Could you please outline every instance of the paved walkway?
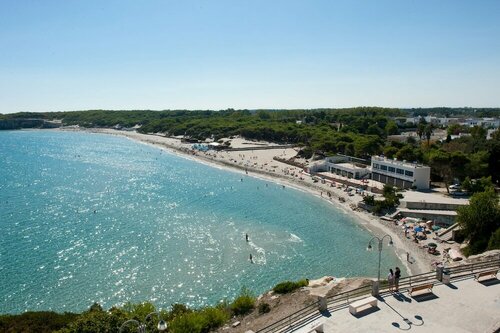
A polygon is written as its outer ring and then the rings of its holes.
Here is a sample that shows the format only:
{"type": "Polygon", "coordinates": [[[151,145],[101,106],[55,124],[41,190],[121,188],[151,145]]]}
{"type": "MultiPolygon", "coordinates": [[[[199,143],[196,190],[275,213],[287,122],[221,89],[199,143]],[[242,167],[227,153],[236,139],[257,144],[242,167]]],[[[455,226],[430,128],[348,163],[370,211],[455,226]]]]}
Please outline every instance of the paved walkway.
{"type": "Polygon", "coordinates": [[[434,333],[449,332],[457,333],[462,332],[494,332],[500,328],[500,280],[496,279],[480,283],[470,278],[464,280],[456,281],[449,285],[438,285],[434,287],[433,293],[420,296],[410,297],[407,292],[383,296],[378,302],[378,307],[361,313],[358,317],[351,315],[347,307],[331,311],[330,317],[323,317],[308,325],[294,331],[301,333],[309,332],[314,324],[324,323],[324,333],[337,332],[399,332],[403,331],[416,332],[430,332],[434,333]]]}

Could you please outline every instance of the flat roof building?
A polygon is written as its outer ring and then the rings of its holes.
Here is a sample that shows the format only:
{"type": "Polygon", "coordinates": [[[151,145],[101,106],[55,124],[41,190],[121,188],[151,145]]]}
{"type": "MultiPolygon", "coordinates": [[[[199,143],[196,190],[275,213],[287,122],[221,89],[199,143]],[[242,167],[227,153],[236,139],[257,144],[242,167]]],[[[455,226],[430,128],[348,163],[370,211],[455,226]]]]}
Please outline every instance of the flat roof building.
{"type": "Polygon", "coordinates": [[[366,161],[348,156],[340,155],[331,157],[327,157],[325,160],[324,167],[326,171],[332,173],[349,178],[360,179],[365,178],[369,178],[370,170],[368,166],[362,163],[366,161]]]}
{"type": "Polygon", "coordinates": [[[399,188],[411,188],[414,186],[420,190],[430,189],[430,167],[415,163],[411,163],[404,161],[399,161],[395,159],[389,159],[385,157],[377,156],[372,156],[371,163],[372,179],[386,184],[395,186],[399,188]]]}

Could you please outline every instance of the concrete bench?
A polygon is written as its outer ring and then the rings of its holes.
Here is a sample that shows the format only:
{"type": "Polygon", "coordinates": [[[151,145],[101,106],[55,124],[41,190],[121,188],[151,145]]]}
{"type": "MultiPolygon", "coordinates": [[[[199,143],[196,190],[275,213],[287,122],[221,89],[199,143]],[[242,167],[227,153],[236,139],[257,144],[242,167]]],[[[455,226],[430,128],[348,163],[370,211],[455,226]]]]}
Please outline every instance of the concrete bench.
{"type": "Polygon", "coordinates": [[[416,286],[411,287],[409,291],[409,295],[413,297],[413,293],[423,291],[427,291],[424,293],[428,293],[432,292],[433,284],[431,283],[429,284],[427,284],[416,286]]]}
{"type": "Polygon", "coordinates": [[[493,270],[476,273],[474,276],[475,277],[474,279],[478,281],[479,281],[479,279],[486,276],[490,276],[492,278],[496,277],[497,273],[498,273],[498,269],[494,270],[493,270]]]}
{"type": "Polygon", "coordinates": [[[324,332],[323,325],[324,324],[320,324],[314,325],[313,323],[312,329],[307,333],[322,333],[324,332]]]}
{"type": "Polygon", "coordinates": [[[377,307],[377,300],[375,297],[371,296],[366,298],[365,298],[349,304],[349,312],[354,315],[356,315],[362,308],[363,310],[368,308],[367,306],[373,307],[377,307]]]}

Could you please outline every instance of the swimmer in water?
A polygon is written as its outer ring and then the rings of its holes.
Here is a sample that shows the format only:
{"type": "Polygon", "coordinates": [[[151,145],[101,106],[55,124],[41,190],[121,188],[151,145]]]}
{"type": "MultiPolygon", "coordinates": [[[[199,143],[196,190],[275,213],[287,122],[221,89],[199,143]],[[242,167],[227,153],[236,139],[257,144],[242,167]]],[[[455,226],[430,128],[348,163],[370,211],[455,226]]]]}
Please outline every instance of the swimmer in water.
{"type": "Polygon", "coordinates": [[[249,256],[249,259],[252,264],[253,262],[253,258],[251,253],[249,256]]]}
{"type": "Polygon", "coordinates": [[[247,233],[246,236],[246,242],[249,242],[249,237],[247,233]]]}

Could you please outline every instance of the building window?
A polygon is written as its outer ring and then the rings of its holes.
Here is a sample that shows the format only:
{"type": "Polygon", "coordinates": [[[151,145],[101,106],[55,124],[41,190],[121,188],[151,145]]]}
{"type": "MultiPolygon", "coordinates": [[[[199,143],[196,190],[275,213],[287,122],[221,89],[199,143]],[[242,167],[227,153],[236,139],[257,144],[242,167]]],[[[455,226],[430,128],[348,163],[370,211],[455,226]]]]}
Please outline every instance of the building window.
{"type": "Polygon", "coordinates": [[[379,167],[379,165],[378,164],[374,164],[373,167],[374,169],[378,169],[379,167]]]}
{"type": "Polygon", "coordinates": [[[388,167],[388,171],[391,172],[395,173],[393,172],[395,172],[395,168],[393,167],[388,167]]]}
{"type": "Polygon", "coordinates": [[[381,170],[385,170],[386,171],[387,170],[387,166],[383,165],[381,165],[380,168],[381,170]]]}
{"type": "Polygon", "coordinates": [[[411,177],[413,177],[413,172],[411,171],[405,171],[405,175],[411,177]]]}
{"type": "Polygon", "coordinates": [[[404,170],[402,169],[396,169],[396,173],[399,174],[404,175],[404,170]]]}

